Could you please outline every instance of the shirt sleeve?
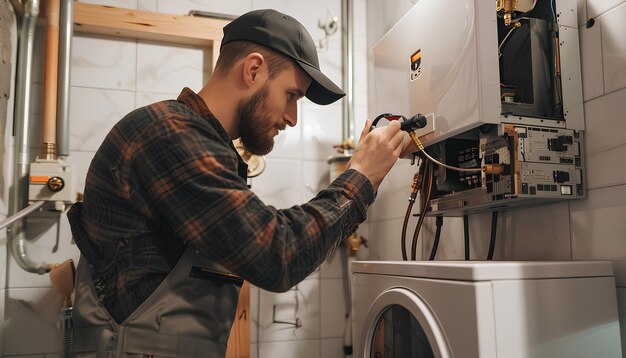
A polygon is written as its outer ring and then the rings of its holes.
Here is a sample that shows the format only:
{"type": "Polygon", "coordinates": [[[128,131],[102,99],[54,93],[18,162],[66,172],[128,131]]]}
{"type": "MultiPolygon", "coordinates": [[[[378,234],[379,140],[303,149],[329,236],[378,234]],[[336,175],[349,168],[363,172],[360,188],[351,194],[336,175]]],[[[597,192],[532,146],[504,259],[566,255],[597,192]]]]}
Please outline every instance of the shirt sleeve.
{"type": "Polygon", "coordinates": [[[372,185],[367,178],[356,170],[347,170],[308,203],[282,210],[264,204],[246,185],[246,181],[237,175],[238,158],[233,149],[215,131],[192,121],[163,121],[163,130],[145,131],[151,138],[143,137],[142,144],[134,149],[130,171],[134,178],[131,182],[132,200],[143,214],[156,221],[164,221],[174,235],[196,248],[204,255],[257,286],[271,291],[285,291],[305,278],[321,264],[327,255],[365,219],[368,206],[373,202],[375,195],[372,185]]]}

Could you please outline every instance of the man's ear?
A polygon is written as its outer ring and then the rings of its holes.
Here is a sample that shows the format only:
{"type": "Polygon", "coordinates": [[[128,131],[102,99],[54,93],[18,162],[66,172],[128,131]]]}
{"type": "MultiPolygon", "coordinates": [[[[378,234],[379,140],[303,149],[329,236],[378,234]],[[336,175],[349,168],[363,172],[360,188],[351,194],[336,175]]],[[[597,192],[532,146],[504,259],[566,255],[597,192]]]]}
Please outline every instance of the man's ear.
{"type": "Polygon", "coordinates": [[[243,65],[243,79],[247,86],[254,86],[262,83],[266,76],[267,72],[263,70],[265,61],[264,57],[259,53],[254,52],[246,56],[243,65]]]}

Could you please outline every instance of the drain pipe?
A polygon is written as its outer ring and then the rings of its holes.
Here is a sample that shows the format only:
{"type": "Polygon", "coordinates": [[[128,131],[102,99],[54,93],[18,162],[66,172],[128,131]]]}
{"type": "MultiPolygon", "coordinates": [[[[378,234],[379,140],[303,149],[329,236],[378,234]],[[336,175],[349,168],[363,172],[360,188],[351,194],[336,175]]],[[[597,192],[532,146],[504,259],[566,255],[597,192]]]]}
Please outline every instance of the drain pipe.
{"type": "Polygon", "coordinates": [[[57,157],[62,158],[69,156],[69,111],[70,89],[70,74],[71,54],[73,30],[73,0],[61,0],[59,21],[60,25],[59,30],[59,58],[58,79],[57,126],[56,131],[57,141],[57,157]]]}
{"type": "MultiPolygon", "coordinates": [[[[16,214],[28,204],[27,196],[30,156],[29,129],[30,125],[31,91],[35,28],[40,8],[40,0],[28,0],[23,3],[24,14],[20,28],[18,46],[17,76],[16,80],[15,103],[14,132],[16,145],[15,152],[13,186],[10,209],[10,215],[16,214]]],[[[19,220],[8,228],[7,233],[12,255],[20,267],[26,271],[33,273],[43,274],[50,270],[45,262],[35,263],[29,258],[26,247],[24,220],[19,220]]]]}

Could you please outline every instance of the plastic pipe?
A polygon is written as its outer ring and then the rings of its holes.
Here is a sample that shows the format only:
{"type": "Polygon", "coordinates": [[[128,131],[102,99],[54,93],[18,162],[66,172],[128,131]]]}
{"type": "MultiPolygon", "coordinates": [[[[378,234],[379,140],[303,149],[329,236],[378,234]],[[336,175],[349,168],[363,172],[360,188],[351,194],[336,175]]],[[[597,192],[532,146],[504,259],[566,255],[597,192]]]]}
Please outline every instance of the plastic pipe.
{"type": "Polygon", "coordinates": [[[57,91],[58,95],[57,110],[56,137],[57,157],[68,157],[70,152],[69,143],[69,126],[70,122],[69,117],[70,83],[70,71],[73,29],[73,0],[62,0],[60,8],[59,25],[59,45],[58,86],[57,91]]]}
{"type": "Polygon", "coordinates": [[[57,103],[58,68],[59,46],[59,24],[60,0],[47,0],[46,5],[46,17],[47,21],[46,30],[46,44],[45,55],[44,78],[43,89],[44,87],[43,110],[42,137],[43,142],[41,156],[43,159],[56,160],[56,125],[57,103]]]}
{"type": "Polygon", "coordinates": [[[353,89],[354,85],[353,44],[353,7],[353,0],[342,0],[342,57],[343,67],[342,75],[343,89],[346,94],[343,104],[343,112],[342,131],[343,141],[350,139],[354,140],[354,115],[353,111],[354,97],[353,89]]]}

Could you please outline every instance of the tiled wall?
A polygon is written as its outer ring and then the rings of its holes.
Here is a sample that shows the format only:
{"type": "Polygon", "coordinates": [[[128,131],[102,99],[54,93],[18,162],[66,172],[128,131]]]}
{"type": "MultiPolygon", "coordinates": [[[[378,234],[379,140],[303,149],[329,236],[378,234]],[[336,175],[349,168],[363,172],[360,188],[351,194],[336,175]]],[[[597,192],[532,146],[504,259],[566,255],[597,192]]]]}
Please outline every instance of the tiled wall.
{"type": "MultiPolygon", "coordinates": [[[[624,114],[626,110],[626,46],[623,38],[626,15],[626,1],[620,0],[578,0],[587,136],[589,199],[574,202],[554,204],[502,213],[499,226],[495,259],[612,259],[618,274],[618,294],[620,305],[626,306],[626,229],[626,171],[620,165],[626,152],[624,114]],[[589,29],[582,25],[592,16],[597,23],[589,29]]],[[[199,90],[206,76],[201,49],[168,46],[140,41],[115,39],[77,34],[74,40],[71,98],[71,154],[68,161],[76,166],[80,190],[84,185],[84,175],[92,156],[109,128],[131,109],[162,99],[175,97],[183,85],[199,90]]],[[[336,252],[319,270],[291,291],[277,294],[253,288],[251,298],[253,324],[251,333],[253,357],[342,357],[345,305],[341,252],[336,252]],[[298,317],[304,325],[296,330],[290,325],[272,323],[272,309],[275,304],[277,320],[293,321],[298,317]]],[[[307,200],[328,183],[327,158],[334,153],[331,146],[341,140],[341,104],[321,107],[303,99],[299,109],[299,124],[278,136],[275,150],[269,155],[267,172],[252,181],[253,189],[267,204],[286,208],[307,200]]],[[[4,314],[2,351],[4,356],[53,357],[58,349],[57,321],[60,298],[50,285],[47,277],[25,273],[9,260],[6,274],[0,275],[0,317],[4,314]]],[[[301,20],[316,39],[324,37],[317,20],[340,15],[340,0],[305,1],[267,0],[178,0],[96,0],[88,2],[184,15],[192,9],[237,15],[255,8],[272,7],[290,14],[301,20]]],[[[400,161],[382,185],[376,203],[371,209],[368,222],[361,227],[371,246],[361,254],[373,259],[400,259],[399,234],[410,179],[414,170],[407,161],[400,161]]],[[[355,129],[358,134],[367,114],[367,50],[416,0],[356,0],[355,77],[355,129]]],[[[29,221],[29,252],[34,260],[58,262],[70,257],[77,258],[77,250],[70,240],[66,219],[43,218],[29,221]]],[[[462,259],[462,225],[459,220],[446,218],[438,259],[462,259]]],[[[338,32],[329,39],[328,46],[320,52],[321,67],[337,82],[341,82],[340,36],[338,32]]],[[[486,256],[490,217],[485,214],[471,217],[472,258],[486,256]]],[[[428,220],[421,240],[428,249],[433,237],[434,223],[428,220]]],[[[0,267],[4,267],[6,241],[0,237],[0,267]]],[[[41,73],[35,77],[35,90],[40,93],[41,73]]],[[[3,159],[3,175],[7,177],[7,160],[3,159]]],[[[5,147],[10,148],[10,136],[5,135],[5,147]]],[[[626,310],[621,310],[622,323],[626,323],[626,310]]],[[[38,143],[40,134],[33,132],[34,144],[38,143]]],[[[40,118],[40,109],[35,109],[34,118],[40,118]]],[[[39,46],[37,54],[41,59],[43,51],[39,46]]]]}
{"type": "MultiPolygon", "coordinates": [[[[613,260],[616,274],[622,331],[622,343],[626,347],[626,213],[626,169],[623,164],[626,156],[626,60],[626,0],[578,0],[579,23],[586,129],[586,142],[588,189],[588,199],[527,208],[501,213],[498,227],[495,260],[613,260]],[[593,17],[595,26],[588,28],[584,25],[593,17]]],[[[408,162],[400,161],[381,185],[376,203],[371,207],[369,219],[371,258],[390,260],[400,259],[400,232],[412,176],[415,170],[408,162]]],[[[416,1],[404,0],[389,1],[369,0],[367,4],[368,46],[372,46],[416,1]]],[[[462,218],[445,218],[437,259],[463,260],[463,239],[462,218]]],[[[471,259],[484,259],[487,254],[491,219],[489,214],[470,216],[471,259]]],[[[429,252],[434,235],[434,218],[427,218],[420,240],[423,252],[429,252]]]]}
{"type": "MultiPolygon", "coordinates": [[[[67,160],[75,166],[80,192],[84,187],[84,178],[91,159],[107,132],[120,118],[133,109],[163,99],[175,98],[184,85],[198,92],[207,78],[206,55],[202,49],[183,46],[172,46],[149,42],[79,34],[75,33],[71,68],[70,145],[71,152],[67,160]]],[[[252,357],[283,357],[326,358],[342,357],[346,307],[343,283],[342,251],[338,251],[316,272],[289,292],[278,294],[253,288],[251,294],[252,328],[251,326],[252,357]],[[292,325],[272,323],[273,305],[277,307],[275,320],[290,321],[300,318],[303,326],[295,330],[292,325]]],[[[289,128],[277,138],[275,149],[267,158],[267,168],[264,174],[252,180],[252,189],[268,204],[282,209],[307,201],[329,183],[328,157],[334,154],[333,145],[341,142],[341,103],[321,107],[303,98],[299,106],[299,124],[294,128],[289,128]]],[[[2,356],[55,357],[60,345],[57,321],[61,303],[60,295],[51,288],[47,275],[39,276],[24,272],[9,258],[7,273],[0,276],[7,281],[5,295],[0,295],[0,316],[4,313],[2,356]]],[[[181,15],[197,10],[236,15],[258,8],[273,8],[292,15],[301,21],[317,41],[324,37],[324,32],[318,26],[318,20],[327,21],[333,16],[341,17],[341,0],[324,0],[312,2],[305,0],[242,0],[228,1],[206,0],[90,0],[84,2],[181,15]]],[[[78,259],[78,251],[72,242],[68,222],[64,216],[29,220],[29,254],[34,261],[60,262],[68,258],[78,259]]],[[[342,82],[341,36],[339,31],[330,37],[319,52],[322,70],[338,84],[342,82]]],[[[366,67],[365,44],[365,0],[356,0],[355,16],[361,29],[355,37],[355,60],[357,69],[364,73],[366,67]]],[[[356,79],[355,101],[358,133],[365,120],[367,105],[365,75],[356,79]]],[[[43,38],[41,30],[37,37],[36,68],[42,68],[43,38]]],[[[40,69],[34,76],[36,98],[40,98],[42,77],[40,69]]],[[[37,153],[41,135],[37,129],[32,133],[33,153],[37,153]]],[[[34,111],[33,118],[40,120],[40,103],[34,111]]],[[[0,249],[7,249],[3,240],[0,249]]]]}

